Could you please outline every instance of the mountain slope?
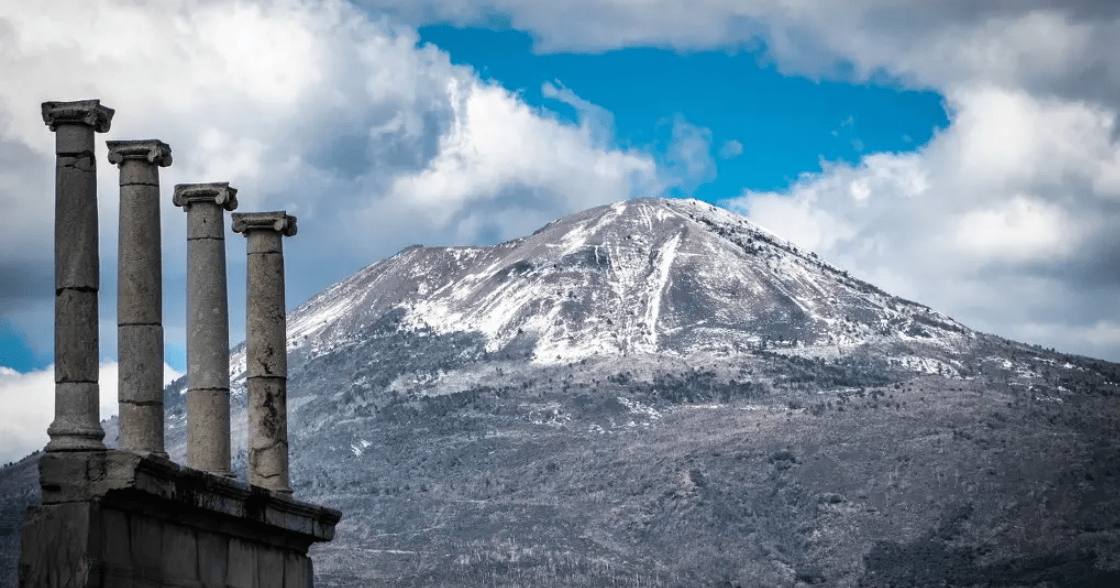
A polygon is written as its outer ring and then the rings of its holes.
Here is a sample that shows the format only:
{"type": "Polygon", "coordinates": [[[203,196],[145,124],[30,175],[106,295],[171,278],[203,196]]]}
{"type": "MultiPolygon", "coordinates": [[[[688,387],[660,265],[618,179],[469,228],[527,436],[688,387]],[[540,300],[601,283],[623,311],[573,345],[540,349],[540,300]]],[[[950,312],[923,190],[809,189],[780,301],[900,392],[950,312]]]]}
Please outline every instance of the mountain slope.
{"type": "Polygon", "coordinates": [[[807,348],[805,355],[868,343],[897,343],[949,349],[963,344],[975,335],[952,320],[924,306],[886,294],[761,229],[741,217],[698,201],[643,199],[588,210],[550,224],[530,236],[491,247],[410,248],[365,269],[313,298],[292,313],[289,325],[291,351],[307,358],[360,339],[362,329],[390,311],[399,311],[405,328],[428,329],[437,334],[475,333],[483,337],[486,352],[531,345],[534,364],[561,363],[600,355],[665,354],[683,357],[700,352],[737,353],[754,349],[807,348]]]}
{"type": "MultiPolygon", "coordinates": [[[[408,249],[368,267],[303,304],[289,315],[289,409],[293,486],[298,496],[344,510],[336,541],[314,548],[318,586],[926,586],[1120,586],[1120,365],[1065,355],[975,332],[926,307],[891,296],[727,212],[693,201],[636,200],[590,210],[553,222],[530,236],[491,247],[408,249]]],[[[183,381],[167,389],[169,451],[181,461],[184,441],[183,381]]],[[[244,350],[231,355],[236,447],[244,448],[244,350]]]]}

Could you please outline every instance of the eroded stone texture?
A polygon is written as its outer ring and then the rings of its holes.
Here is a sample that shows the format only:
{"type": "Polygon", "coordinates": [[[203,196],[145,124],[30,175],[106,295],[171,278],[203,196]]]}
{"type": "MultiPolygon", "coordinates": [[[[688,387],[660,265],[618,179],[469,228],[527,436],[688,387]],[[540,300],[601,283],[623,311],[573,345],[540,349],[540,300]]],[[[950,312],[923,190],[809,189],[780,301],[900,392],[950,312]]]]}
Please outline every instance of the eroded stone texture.
{"type": "Polygon", "coordinates": [[[48,430],[51,440],[47,447],[48,451],[103,450],[103,432],[99,423],[98,402],[98,357],[99,349],[97,295],[99,286],[98,229],[94,132],[108,132],[114,110],[101,106],[97,99],[71,102],[46,102],[42,104],[43,120],[55,134],[56,144],[55,239],[55,356],[56,364],[55,419],[48,430]]]}
{"type": "Polygon", "coordinates": [[[162,313],[162,269],[158,167],[171,165],[171,147],[158,140],[108,141],[109,161],[120,168],[119,246],[118,263],[118,398],[120,405],[121,449],[135,451],[147,451],[165,455],[163,433],[163,371],[164,359],[162,313]]]}
{"type": "Polygon", "coordinates": [[[247,308],[246,355],[248,379],[248,403],[250,423],[249,464],[249,483],[280,492],[291,492],[289,484],[286,398],[287,363],[283,249],[282,238],[296,234],[296,218],[280,212],[233,214],[233,230],[247,237],[247,308]]]}
{"type": "Polygon", "coordinates": [[[174,204],[185,209],[188,216],[188,319],[187,334],[188,374],[188,466],[233,477],[230,465],[228,296],[227,291],[224,234],[224,212],[237,208],[236,190],[225,183],[181,184],[175,187],[174,204]]]}
{"type": "Polygon", "coordinates": [[[313,587],[308,547],[314,542],[330,540],[341,513],[220,476],[181,467],[156,455],[119,451],[91,453],[50,453],[39,462],[44,505],[30,510],[24,528],[20,564],[20,588],[79,586],[90,588],[170,587],[226,588],[239,585],[250,588],[313,587]]]}

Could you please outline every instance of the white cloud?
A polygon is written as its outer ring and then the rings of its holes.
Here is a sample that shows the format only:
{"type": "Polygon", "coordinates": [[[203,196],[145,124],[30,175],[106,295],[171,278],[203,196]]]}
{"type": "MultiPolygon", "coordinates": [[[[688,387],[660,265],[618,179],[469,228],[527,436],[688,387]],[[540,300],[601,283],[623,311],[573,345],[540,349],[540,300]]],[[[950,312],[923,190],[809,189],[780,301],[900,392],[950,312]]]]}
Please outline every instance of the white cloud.
{"type": "Polygon", "coordinates": [[[743,145],[740,141],[732,139],[732,140],[727,141],[720,147],[719,155],[721,159],[735,159],[743,153],[743,145]]]}
{"type": "MultiPolygon", "coordinates": [[[[411,243],[445,244],[504,240],[578,209],[636,195],[653,195],[661,186],[654,161],[648,155],[614,149],[603,138],[602,113],[580,125],[563,124],[553,114],[529,108],[515,95],[480,80],[472,69],[451,64],[447,54],[432,46],[419,46],[414,28],[361,13],[342,0],[260,0],[233,4],[208,0],[171,0],[157,4],[93,0],[66,0],[29,10],[18,4],[0,4],[0,138],[0,209],[19,212],[0,216],[0,272],[8,281],[0,297],[0,317],[10,320],[41,353],[51,345],[53,138],[38,114],[41,101],[97,97],[117,111],[110,134],[97,136],[102,266],[102,352],[112,358],[117,210],[117,171],[105,161],[104,139],[158,138],[171,144],[176,162],[162,172],[165,326],[170,342],[183,331],[186,216],[170,204],[170,187],[176,183],[228,181],[238,189],[241,211],[284,209],[300,217],[300,234],[287,247],[289,302],[295,304],[356,270],[411,243]]],[[[227,243],[233,341],[243,333],[244,244],[235,236],[227,243]]],[[[558,89],[556,96],[590,113],[594,106],[558,89]]]]}
{"type": "MultiPolygon", "coordinates": [[[[0,446],[0,464],[17,460],[36,450],[43,449],[49,440],[47,430],[54,417],[54,365],[43,370],[24,373],[0,365],[0,404],[4,409],[0,414],[0,437],[5,440],[0,446]]],[[[99,397],[100,419],[106,419],[118,414],[117,394],[118,366],[116,362],[105,362],[100,365],[99,376],[99,397]]],[[[164,384],[169,383],[182,375],[166,364],[164,370],[164,384]]]]}
{"type": "MultiPolygon", "coordinates": [[[[1120,194],[1120,59],[1120,3],[1091,0],[1025,0],[1021,2],[899,2],[892,0],[705,0],[683,3],[672,0],[574,0],[562,4],[537,0],[496,0],[483,7],[465,0],[401,4],[398,0],[363,0],[366,6],[392,6],[414,21],[484,22],[495,13],[507,16],[513,27],[533,33],[535,51],[598,51],[637,46],[670,47],[681,51],[762,49],[762,58],[789,75],[887,83],[938,91],[945,97],[951,125],[915,154],[868,153],[854,166],[823,161],[823,173],[803,176],[785,191],[761,193],[748,190],[727,205],[747,211],[764,225],[813,249],[885,288],[932,305],[973,326],[1026,340],[1120,360],[1120,344],[1115,337],[1114,293],[1120,285],[1120,230],[1115,203],[1120,194]]],[[[835,133],[860,152],[860,138],[835,133]]]]}
{"type": "Polygon", "coordinates": [[[665,155],[660,163],[662,182],[674,195],[690,197],[699,186],[716,178],[716,164],[712,156],[712,134],[710,129],[691,124],[681,115],[677,114],[671,118],[670,139],[664,149],[665,155]]]}
{"type": "Polygon", "coordinates": [[[917,152],[905,154],[875,154],[864,157],[858,165],[828,164],[822,173],[804,175],[785,193],[746,193],[723,204],[747,213],[761,224],[893,292],[949,312],[966,324],[1014,338],[1078,352],[1120,357],[1120,343],[1114,336],[1114,289],[1120,285],[1120,270],[1113,261],[1120,248],[1114,228],[1120,224],[1120,211],[1105,179],[1120,152],[1115,115],[1096,105],[1033,97],[1025,92],[986,88],[954,94],[950,127],[917,152]]]}

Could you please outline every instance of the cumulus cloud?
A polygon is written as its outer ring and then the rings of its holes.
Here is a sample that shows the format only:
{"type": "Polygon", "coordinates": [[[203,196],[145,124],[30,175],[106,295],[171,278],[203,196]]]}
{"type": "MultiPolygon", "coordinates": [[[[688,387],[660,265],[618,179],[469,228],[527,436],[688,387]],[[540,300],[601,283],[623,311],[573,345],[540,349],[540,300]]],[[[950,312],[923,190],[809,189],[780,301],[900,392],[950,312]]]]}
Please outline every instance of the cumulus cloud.
{"type": "Polygon", "coordinates": [[[721,147],[719,153],[720,158],[725,160],[737,158],[739,156],[743,153],[743,145],[740,141],[732,139],[733,140],[726,141],[721,147]]]}
{"type": "MultiPolygon", "coordinates": [[[[0,439],[5,440],[0,446],[0,464],[17,460],[36,450],[43,449],[49,440],[47,429],[54,418],[54,365],[43,370],[24,373],[0,365],[0,404],[4,409],[0,414],[0,439]]],[[[100,418],[107,419],[118,414],[117,394],[118,366],[116,362],[105,362],[100,365],[99,376],[99,396],[100,418]]],[[[164,383],[168,384],[182,375],[169,366],[164,365],[164,383]]]]}
{"type": "Polygon", "coordinates": [[[748,192],[723,204],[746,213],[760,223],[893,292],[950,311],[967,324],[1006,336],[1097,356],[1120,356],[1113,294],[1120,285],[1120,267],[1113,261],[1120,253],[1118,196],[1111,183],[1120,146],[1114,139],[1118,118],[1102,107],[1053,99],[1037,99],[1024,92],[985,88],[951,94],[952,125],[916,153],[867,155],[858,165],[831,164],[821,173],[802,176],[788,192],[748,192]]]}
{"type": "MultiPolygon", "coordinates": [[[[53,138],[38,114],[41,101],[95,98],[117,110],[110,133],[97,136],[102,267],[102,354],[113,357],[117,197],[116,171],[105,159],[104,139],[158,138],[172,145],[176,162],[161,172],[164,195],[162,222],[165,269],[165,323],[168,341],[182,341],[185,300],[185,215],[169,203],[172,184],[226,180],[238,189],[242,211],[284,209],[300,218],[300,234],[287,244],[288,302],[297,303],[361,267],[414,242],[437,244],[493,242],[510,238],[575,210],[632,196],[653,195],[662,184],[650,155],[611,148],[598,121],[567,125],[552,114],[528,107],[515,95],[479,79],[472,69],[451,64],[446,53],[431,45],[419,46],[415,29],[388,18],[368,15],[339,0],[262,0],[232,4],[207,0],[172,0],[158,5],[107,0],[68,0],[28,10],[14,4],[0,6],[0,209],[19,212],[0,216],[0,312],[40,353],[50,350],[52,299],[53,138]]],[[[234,235],[227,242],[233,339],[243,333],[244,244],[234,235]]],[[[573,95],[557,88],[555,98],[575,104],[573,95]]],[[[593,106],[581,101],[578,107],[592,113],[593,106]]]]}
{"type": "Polygon", "coordinates": [[[689,123],[681,114],[672,116],[669,129],[670,135],[659,166],[663,184],[670,195],[688,197],[701,185],[716,178],[716,163],[712,156],[712,134],[710,129],[689,123]]]}
{"type": "MultiPolygon", "coordinates": [[[[395,0],[361,0],[366,7],[392,7],[404,18],[479,24],[498,12],[516,28],[532,32],[536,50],[597,52],[632,46],[670,47],[680,50],[750,50],[786,74],[937,90],[945,99],[951,125],[916,153],[866,153],[856,165],[823,161],[823,172],[803,176],[785,191],[760,193],[749,190],[725,203],[882,286],[932,305],[975,327],[1072,351],[1120,360],[1114,293],[1120,274],[1117,259],[1117,200],[1120,187],[1120,59],[1120,3],[1095,0],[1025,0],[1021,2],[896,2],[892,0],[765,0],[760,2],[651,0],[647,2],[573,0],[564,4],[534,0],[495,0],[482,7],[465,0],[401,4],[395,0]]],[[[837,134],[857,152],[864,146],[846,130],[837,134]]]]}

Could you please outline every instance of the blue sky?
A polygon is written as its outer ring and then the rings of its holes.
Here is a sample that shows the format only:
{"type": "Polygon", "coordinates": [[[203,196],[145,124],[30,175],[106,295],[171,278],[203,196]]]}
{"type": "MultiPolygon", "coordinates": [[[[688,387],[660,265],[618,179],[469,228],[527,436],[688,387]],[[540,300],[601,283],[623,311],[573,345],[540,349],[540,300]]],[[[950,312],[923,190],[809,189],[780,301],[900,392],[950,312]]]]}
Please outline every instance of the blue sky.
{"type": "MultiPolygon", "coordinates": [[[[0,4],[0,175],[0,386],[2,461],[43,445],[52,410],[53,294],[53,138],[39,117],[40,102],[96,97],[118,111],[104,140],[158,138],[171,145],[176,162],[163,170],[164,321],[168,378],[185,367],[185,217],[168,202],[174,183],[227,181],[237,188],[242,210],[286,210],[300,218],[300,234],[286,244],[289,307],[408,245],[487,244],[524,235],[557,218],[601,204],[637,197],[695,197],[732,210],[894,294],[929,305],[976,329],[1071,352],[1120,361],[1120,206],[1120,2],[1092,0],[1029,0],[1013,3],[900,3],[893,0],[643,0],[239,0],[168,0],[157,5],[106,0],[61,0],[40,5],[0,4]]],[[[102,412],[115,411],[116,176],[99,141],[102,412]]],[[[227,242],[232,342],[244,335],[244,242],[231,232],[227,242]]]]}
{"type": "Polygon", "coordinates": [[[855,81],[814,80],[781,74],[761,56],[764,50],[730,52],[714,50],[685,52],[661,48],[629,48],[594,54],[577,53],[535,54],[531,34],[521,31],[435,25],[419,28],[420,39],[448,52],[452,62],[473,66],[481,76],[518,93],[529,104],[550,110],[572,123],[579,118],[574,108],[543,96],[541,89],[544,83],[558,83],[613,115],[615,143],[624,147],[649,148],[664,158],[674,116],[684,118],[688,123],[710,130],[717,157],[716,178],[697,187],[690,196],[713,203],[739,194],[742,189],[767,190],[785,189],[804,172],[820,172],[820,160],[856,162],[864,152],[910,151],[927,142],[935,131],[948,125],[942,97],[937,92],[908,89],[903,86],[855,81]],[[741,155],[727,158],[717,156],[720,147],[733,140],[743,147],[741,155]]]}

